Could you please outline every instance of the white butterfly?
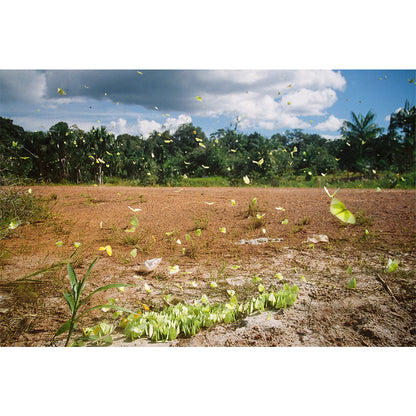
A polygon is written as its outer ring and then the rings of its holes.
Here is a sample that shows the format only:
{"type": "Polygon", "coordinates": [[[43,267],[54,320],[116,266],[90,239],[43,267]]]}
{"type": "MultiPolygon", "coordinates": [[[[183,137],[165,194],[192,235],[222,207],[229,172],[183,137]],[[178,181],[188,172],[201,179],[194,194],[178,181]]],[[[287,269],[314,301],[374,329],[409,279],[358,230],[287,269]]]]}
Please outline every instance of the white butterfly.
{"type": "Polygon", "coordinates": [[[208,202],[202,201],[206,204],[208,205],[212,205],[216,202],[208,202]]]}
{"type": "Polygon", "coordinates": [[[128,207],[129,209],[134,212],[142,211],[142,209],[138,208],[133,208],[129,206],[128,207]]]}

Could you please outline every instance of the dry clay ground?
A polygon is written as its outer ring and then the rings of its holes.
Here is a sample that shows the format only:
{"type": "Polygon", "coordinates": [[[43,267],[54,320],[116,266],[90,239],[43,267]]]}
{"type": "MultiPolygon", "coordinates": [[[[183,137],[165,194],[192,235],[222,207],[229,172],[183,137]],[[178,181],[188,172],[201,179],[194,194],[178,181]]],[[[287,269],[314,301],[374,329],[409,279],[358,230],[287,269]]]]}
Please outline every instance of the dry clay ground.
{"type": "MultiPolygon", "coordinates": [[[[91,186],[35,186],[32,193],[49,201],[50,215],[45,221],[18,227],[2,244],[8,254],[0,259],[0,346],[36,346],[63,345],[63,336],[51,343],[54,333],[69,316],[69,311],[62,295],[69,285],[66,267],[61,265],[25,280],[17,280],[69,258],[77,241],[82,244],[73,258],[77,276],[83,276],[94,257],[99,257],[85,290],[89,292],[102,285],[121,282],[138,285],[122,293],[115,289],[97,294],[89,305],[107,301],[108,297],[118,298],[118,305],[137,309],[139,301],[153,308],[163,308],[165,295],[172,294],[174,301],[191,302],[205,294],[213,301],[227,301],[229,289],[235,290],[239,301],[256,295],[258,283],[252,280],[258,276],[267,291],[271,286],[279,289],[284,282],[299,286],[298,299],[292,307],[278,311],[267,311],[230,324],[219,324],[200,332],[192,338],[180,338],[168,343],[150,343],[144,339],[127,343],[120,331],[113,335],[114,346],[416,346],[416,281],[415,277],[416,195],[414,190],[342,190],[336,195],[357,218],[356,225],[345,225],[329,212],[330,200],[323,189],[243,188],[154,188],[91,186]],[[145,275],[138,271],[139,265],[149,259],[163,257],[157,270],[145,275]],[[264,215],[260,221],[246,213],[253,198],[257,199],[257,214],[264,215]],[[400,261],[398,271],[386,273],[388,259],[400,261]],[[328,236],[328,242],[309,243],[307,239],[319,234],[328,236]],[[134,233],[125,233],[136,214],[139,225],[134,233]],[[259,245],[248,244],[247,239],[269,238],[259,245]],[[356,289],[347,289],[346,285],[353,276],[357,279],[356,289]],[[111,244],[112,257],[98,248],[111,244]],[[169,266],[179,265],[179,273],[169,274],[169,266]],[[138,255],[134,258],[129,254],[135,247],[138,255]],[[214,281],[219,285],[215,289],[209,284],[214,281]],[[57,240],[63,242],[62,248],[56,245],[57,240]]],[[[81,321],[80,328],[105,320],[112,321],[111,314],[95,310],[81,321]]]]}

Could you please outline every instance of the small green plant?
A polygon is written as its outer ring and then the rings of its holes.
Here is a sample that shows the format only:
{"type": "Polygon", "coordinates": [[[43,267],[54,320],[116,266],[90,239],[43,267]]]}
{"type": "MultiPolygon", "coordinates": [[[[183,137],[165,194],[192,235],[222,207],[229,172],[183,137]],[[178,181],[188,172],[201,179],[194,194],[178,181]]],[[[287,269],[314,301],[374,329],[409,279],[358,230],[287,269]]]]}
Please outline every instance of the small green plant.
{"type": "Polygon", "coordinates": [[[252,219],[252,224],[251,224],[253,229],[257,229],[260,228],[265,227],[266,223],[266,219],[264,218],[266,214],[261,214],[257,213],[255,216],[251,217],[252,219]]]}
{"type": "Polygon", "coordinates": [[[196,218],[194,217],[195,230],[206,230],[208,226],[209,222],[209,218],[207,217],[196,218]]]}
{"type": "Polygon", "coordinates": [[[71,318],[66,321],[58,330],[55,334],[54,338],[66,332],[68,332],[67,338],[64,346],[68,346],[71,336],[77,325],[80,318],[94,309],[105,308],[112,308],[131,313],[131,311],[117,305],[111,304],[99,305],[92,307],[81,313],[79,313],[79,309],[96,293],[101,291],[119,287],[130,287],[134,285],[118,283],[102,286],[83,298],[81,296],[88,277],[91,272],[93,267],[98,259],[96,258],[89,267],[83,279],[78,280],[74,270],[70,263],[67,264],[67,268],[69,277],[71,290],[64,293],[63,295],[69,307],[71,314],[71,318]]]}
{"type": "Polygon", "coordinates": [[[48,202],[33,196],[32,190],[17,189],[13,187],[9,187],[7,188],[0,188],[0,240],[4,238],[14,229],[26,222],[32,222],[44,220],[48,217],[49,211],[48,202]]]}
{"type": "Polygon", "coordinates": [[[365,211],[359,210],[357,214],[356,215],[356,222],[358,225],[365,226],[371,226],[373,223],[373,219],[364,212],[365,211]]]}
{"type": "Polygon", "coordinates": [[[310,224],[311,220],[310,217],[306,217],[302,218],[299,218],[291,228],[292,233],[294,233],[294,234],[299,232],[302,231],[304,226],[310,224]]]}
{"type": "Polygon", "coordinates": [[[248,208],[245,215],[246,218],[253,217],[255,217],[258,212],[257,198],[255,196],[249,203],[248,208]]]}
{"type": "Polygon", "coordinates": [[[201,229],[198,228],[195,232],[195,233],[198,238],[193,237],[189,234],[185,234],[185,238],[187,246],[183,248],[183,253],[187,256],[192,259],[196,258],[200,249],[199,238],[201,235],[201,229]]]}

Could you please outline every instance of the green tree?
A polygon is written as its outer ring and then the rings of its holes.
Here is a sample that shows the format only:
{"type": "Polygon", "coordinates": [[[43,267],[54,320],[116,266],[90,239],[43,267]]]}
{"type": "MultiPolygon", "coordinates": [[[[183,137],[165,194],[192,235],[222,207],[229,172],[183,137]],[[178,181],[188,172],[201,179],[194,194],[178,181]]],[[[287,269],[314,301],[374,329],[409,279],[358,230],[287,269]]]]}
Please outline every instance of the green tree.
{"type": "Polygon", "coordinates": [[[344,144],[341,149],[341,166],[346,169],[361,172],[368,168],[369,160],[364,151],[366,145],[375,139],[383,130],[382,128],[378,127],[374,121],[375,115],[371,110],[364,116],[361,114],[357,115],[353,112],[351,113],[352,121],[345,121],[339,130],[344,139],[344,144]]]}
{"type": "Polygon", "coordinates": [[[395,161],[400,171],[408,171],[415,168],[416,160],[416,107],[414,106],[410,107],[410,103],[406,99],[405,107],[396,112],[391,114],[389,127],[388,130],[388,134],[398,145],[397,153],[395,159],[395,161]]]}
{"type": "Polygon", "coordinates": [[[1,117],[0,118],[0,175],[5,175],[6,176],[11,174],[23,177],[26,170],[25,165],[28,164],[24,161],[31,157],[30,151],[23,146],[24,137],[26,133],[22,127],[13,124],[13,120],[1,117]]]}

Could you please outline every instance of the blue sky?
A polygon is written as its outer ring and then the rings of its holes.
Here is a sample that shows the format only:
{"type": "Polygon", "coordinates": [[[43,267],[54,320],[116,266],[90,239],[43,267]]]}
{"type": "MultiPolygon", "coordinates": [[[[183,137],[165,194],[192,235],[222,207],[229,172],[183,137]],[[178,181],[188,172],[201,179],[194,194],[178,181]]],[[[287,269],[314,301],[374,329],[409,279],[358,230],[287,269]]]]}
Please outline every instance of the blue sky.
{"type": "Polygon", "coordinates": [[[269,138],[274,133],[298,128],[307,133],[316,133],[328,138],[339,137],[339,129],[344,119],[350,119],[351,112],[365,114],[371,109],[376,115],[376,121],[379,126],[387,128],[390,114],[404,106],[406,99],[414,106],[416,85],[408,80],[416,78],[414,70],[173,70],[147,70],[138,68],[127,70],[0,70],[0,116],[9,118],[29,131],[46,130],[59,121],[75,124],[83,130],[102,125],[115,134],[127,133],[147,137],[153,130],[174,132],[180,124],[190,122],[202,128],[207,136],[218,129],[229,127],[238,117],[241,131],[248,133],[257,131],[269,138]],[[62,88],[67,95],[58,95],[58,88],[62,88]]]}

